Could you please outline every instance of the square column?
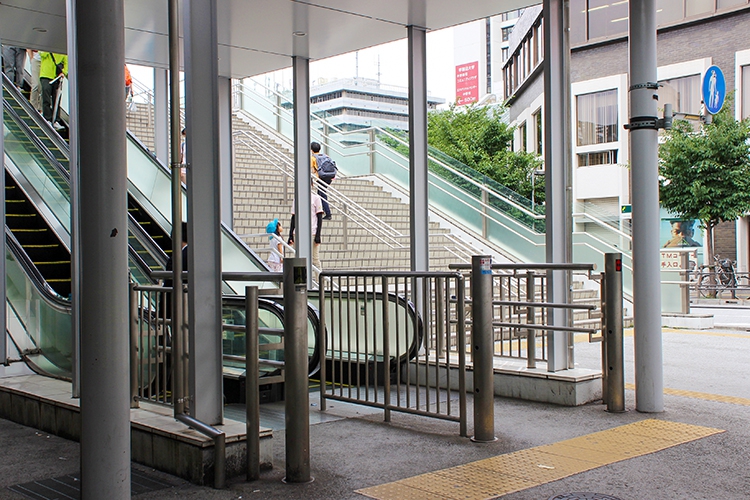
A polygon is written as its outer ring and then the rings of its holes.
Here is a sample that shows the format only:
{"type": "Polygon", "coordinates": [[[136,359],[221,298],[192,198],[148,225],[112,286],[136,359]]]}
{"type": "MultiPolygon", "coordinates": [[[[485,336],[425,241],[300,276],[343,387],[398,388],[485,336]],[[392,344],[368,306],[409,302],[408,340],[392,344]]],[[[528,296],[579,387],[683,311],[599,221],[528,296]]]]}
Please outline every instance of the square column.
{"type": "Polygon", "coordinates": [[[186,118],[187,137],[186,141],[188,204],[188,278],[189,370],[189,407],[191,416],[209,425],[221,425],[223,418],[221,267],[220,210],[220,179],[217,30],[216,0],[189,0],[184,3],[186,118]]]}
{"type": "MultiPolygon", "coordinates": [[[[559,264],[572,262],[572,230],[571,133],[570,50],[568,32],[569,20],[567,0],[545,0],[543,4],[544,30],[544,92],[546,199],[546,262],[559,264]]],[[[550,331],[548,359],[548,371],[553,372],[573,367],[572,345],[572,333],[550,331]]],[[[571,278],[569,271],[549,271],[548,276],[548,301],[555,303],[570,303],[571,278]]],[[[571,326],[571,317],[568,309],[550,309],[549,318],[552,325],[563,327],[571,326]]]]}
{"type": "Polygon", "coordinates": [[[220,187],[221,221],[229,227],[233,229],[233,154],[232,131],[232,79],[225,77],[218,77],[219,141],[220,173],[220,187]]]}
{"type": "Polygon", "coordinates": [[[159,68],[154,68],[154,99],[153,103],[154,109],[155,151],[157,158],[165,165],[169,165],[170,161],[169,156],[169,126],[168,111],[169,107],[168,86],[168,74],[167,70],[159,68]]]}
{"type": "Polygon", "coordinates": [[[409,102],[409,156],[410,166],[409,170],[410,188],[410,239],[411,271],[429,271],[429,237],[428,178],[427,133],[426,38],[426,29],[415,26],[408,26],[409,102]]]}

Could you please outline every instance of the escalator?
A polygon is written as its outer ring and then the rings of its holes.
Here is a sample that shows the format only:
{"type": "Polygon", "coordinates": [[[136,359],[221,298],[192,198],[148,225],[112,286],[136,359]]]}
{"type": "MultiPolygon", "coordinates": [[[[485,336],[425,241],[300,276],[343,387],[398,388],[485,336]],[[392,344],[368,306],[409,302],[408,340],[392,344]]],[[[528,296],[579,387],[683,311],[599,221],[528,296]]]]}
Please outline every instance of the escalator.
{"type": "MultiPolygon", "coordinates": [[[[71,372],[70,275],[70,195],[67,145],[5,79],[4,119],[6,181],[8,186],[8,239],[14,241],[16,254],[8,253],[8,303],[14,320],[9,328],[13,340],[21,350],[25,350],[30,366],[41,373],[68,378],[71,372]],[[45,314],[41,316],[30,310],[30,301],[45,314]],[[35,298],[29,300],[29,291],[33,289],[35,298]]],[[[128,134],[127,146],[128,160],[129,264],[132,278],[138,283],[149,284],[151,271],[163,269],[171,246],[171,178],[169,170],[158,162],[136,138],[128,134]]],[[[248,273],[268,270],[264,262],[227,227],[222,225],[222,264],[225,271],[248,273]]],[[[222,283],[224,320],[230,323],[244,324],[244,285],[254,285],[264,289],[277,288],[275,283],[226,281],[222,283]]],[[[308,305],[309,373],[314,373],[321,362],[316,343],[319,315],[314,303],[308,305]]],[[[262,322],[270,328],[283,328],[283,303],[277,296],[263,299],[262,322]]],[[[244,355],[244,336],[224,332],[224,354],[244,355]]],[[[243,367],[233,362],[226,362],[224,371],[228,378],[234,374],[241,379],[243,367]]],[[[283,350],[277,349],[268,353],[270,359],[283,359],[283,350]]],[[[272,335],[263,342],[277,344],[281,340],[272,335]]],[[[273,369],[265,375],[273,377],[273,369]]],[[[186,199],[183,191],[183,206],[186,199]]]]}

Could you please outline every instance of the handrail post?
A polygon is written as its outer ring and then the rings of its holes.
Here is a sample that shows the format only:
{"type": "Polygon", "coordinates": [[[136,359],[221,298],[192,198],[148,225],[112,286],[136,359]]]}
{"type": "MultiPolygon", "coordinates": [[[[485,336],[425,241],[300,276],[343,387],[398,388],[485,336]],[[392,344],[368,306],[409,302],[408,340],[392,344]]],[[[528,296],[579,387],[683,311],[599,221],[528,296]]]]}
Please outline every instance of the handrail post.
{"type": "Polygon", "coordinates": [[[624,395],[623,326],[622,286],[622,253],[606,253],[605,258],[605,286],[606,330],[603,335],[606,344],[607,374],[606,382],[607,386],[606,398],[607,412],[625,412],[624,395]]]}
{"type": "Polygon", "coordinates": [[[369,145],[368,149],[370,174],[375,174],[375,131],[372,127],[368,131],[368,139],[369,145]]]}
{"type": "MultiPolygon", "coordinates": [[[[527,342],[527,368],[532,369],[536,368],[536,330],[532,328],[528,328],[526,332],[527,342]]],[[[526,298],[527,302],[531,303],[535,301],[535,278],[534,271],[527,271],[526,288],[527,294],[526,298]]],[[[535,319],[536,309],[532,306],[527,306],[527,324],[535,324],[535,319]]]]}
{"type": "MultiPolygon", "coordinates": [[[[286,375],[285,384],[286,442],[286,483],[301,483],[310,482],[309,417],[307,304],[307,259],[295,257],[285,259],[283,268],[284,310],[284,350],[286,375]]],[[[325,358],[323,353],[323,363],[325,358]]]]}
{"type": "Polygon", "coordinates": [[[680,254],[681,258],[681,270],[680,274],[685,285],[680,286],[681,300],[681,312],[684,314],[690,314],[690,288],[688,284],[690,280],[689,260],[690,252],[683,252],[680,254]]]}
{"type": "Polygon", "coordinates": [[[130,379],[131,393],[130,408],[139,408],[138,393],[138,372],[139,360],[138,337],[138,308],[136,284],[132,282],[129,285],[130,307],[130,379]]]}
{"type": "Polygon", "coordinates": [[[246,324],[245,331],[246,353],[245,379],[246,425],[246,462],[247,466],[246,477],[247,481],[252,481],[260,479],[260,419],[259,406],[260,402],[259,391],[259,349],[258,326],[258,301],[259,291],[257,286],[246,286],[245,291],[246,302],[245,307],[246,324]]]}
{"type": "Polygon", "coordinates": [[[496,440],[494,433],[494,386],[493,381],[494,371],[493,364],[494,346],[493,323],[492,269],[490,256],[472,256],[471,292],[472,300],[472,349],[474,364],[473,380],[474,386],[474,435],[471,441],[480,442],[491,442],[496,440]]]}

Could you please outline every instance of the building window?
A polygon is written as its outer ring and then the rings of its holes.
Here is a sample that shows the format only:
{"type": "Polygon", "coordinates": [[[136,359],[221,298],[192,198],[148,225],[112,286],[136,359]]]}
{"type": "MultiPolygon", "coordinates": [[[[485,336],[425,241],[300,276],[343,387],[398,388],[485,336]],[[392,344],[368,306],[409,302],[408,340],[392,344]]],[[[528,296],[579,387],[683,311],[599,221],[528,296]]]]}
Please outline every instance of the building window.
{"type": "Polygon", "coordinates": [[[686,17],[690,17],[699,15],[709,13],[714,11],[714,0],[690,0],[685,3],[686,8],[685,13],[686,17]]]}
{"type": "Polygon", "coordinates": [[[505,47],[501,49],[502,59],[503,62],[507,61],[509,49],[506,47],[505,47]]]}
{"type": "Polygon", "coordinates": [[[508,41],[509,39],[510,34],[512,30],[512,27],[506,27],[502,28],[502,41],[508,41]]]}
{"type": "Polygon", "coordinates": [[[628,27],[628,1],[616,2],[609,0],[589,0],[588,15],[588,35],[589,39],[593,39],[627,33],[628,27]]]}
{"type": "Polygon", "coordinates": [[[605,151],[584,153],[578,153],[578,166],[581,167],[586,166],[609,165],[617,164],[617,150],[609,150],[605,151]]]}
{"type": "Polygon", "coordinates": [[[659,83],[663,85],[662,89],[659,93],[660,99],[660,106],[666,103],[671,103],[673,106],[673,111],[683,113],[696,115],[700,114],[701,93],[701,78],[699,74],[690,76],[661,81],[659,83]]]}
{"type": "Polygon", "coordinates": [[[520,151],[527,151],[527,124],[528,123],[524,122],[518,127],[519,131],[520,148],[517,149],[520,151]]]}
{"type": "Polygon", "coordinates": [[[618,112],[617,89],[577,96],[577,145],[581,146],[614,142],[618,140],[618,112]]]}
{"type": "Polygon", "coordinates": [[[723,9],[740,5],[743,5],[747,4],[747,0],[717,0],[717,10],[719,9],[723,9]]]}
{"type": "Polygon", "coordinates": [[[543,138],[542,117],[542,113],[540,108],[534,115],[535,131],[536,144],[536,148],[535,152],[540,155],[544,154],[543,153],[543,138]]]}
{"type": "Polygon", "coordinates": [[[742,119],[750,118],[750,65],[746,66],[742,66],[741,71],[741,80],[742,84],[741,87],[742,91],[741,116],[742,119]]]}
{"type": "Polygon", "coordinates": [[[662,25],[671,24],[681,20],[685,17],[684,10],[684,0],[657,0],[656,4],[657,14],[657,25],[662,25]]]}

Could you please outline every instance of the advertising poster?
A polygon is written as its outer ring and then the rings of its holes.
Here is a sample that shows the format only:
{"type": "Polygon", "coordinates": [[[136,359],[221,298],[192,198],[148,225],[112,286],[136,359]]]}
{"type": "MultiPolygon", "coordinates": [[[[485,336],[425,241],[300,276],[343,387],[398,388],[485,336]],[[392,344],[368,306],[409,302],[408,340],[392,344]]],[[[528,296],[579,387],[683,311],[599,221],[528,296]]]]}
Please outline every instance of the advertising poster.
{"type": "Polygon", "coordinates": [[[703,246],[704,232],[699,221],[692,219],[687,220],[671,218],[661,218],[660,233],[661,248],[666,249],[685,249],[694,248],[697,259],[696,265],[703,265],[703,246]]]}

